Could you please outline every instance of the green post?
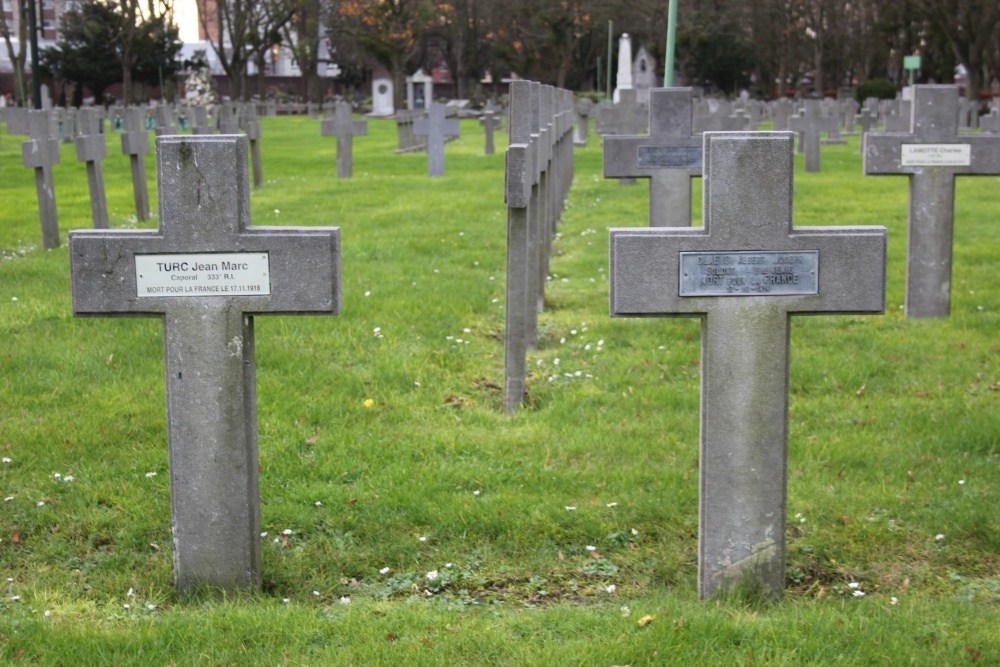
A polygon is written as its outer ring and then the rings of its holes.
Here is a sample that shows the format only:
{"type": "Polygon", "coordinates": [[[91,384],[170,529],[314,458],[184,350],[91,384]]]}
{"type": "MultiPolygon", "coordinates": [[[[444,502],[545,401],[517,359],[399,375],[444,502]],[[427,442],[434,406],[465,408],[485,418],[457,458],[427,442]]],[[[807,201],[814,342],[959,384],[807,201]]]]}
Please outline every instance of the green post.
{"type": "Polygon", "coordinates": [[[613,22],[609,20],[608,25],[608,51],[607,68],[606,85],[607,95],[605,99],[607,106],[610,106],[612,94],[610,83],[612,69],[613,49],[613,22]]]}
{"type": "Polygon", "coordinates": [[[677,14],[677,0],[669,0],[668,9],[668,17],[667,36],[665,60],[665,66],[664,87],[672,87],[673,83],[674,58],[677,14]]]}
{"type": "Polygon", "coordinates": [[[601,75],[602,67],[602,60],[599,55],[597,58],[597,85],[599,96],[603,98],[603,92],[601,75]]]}

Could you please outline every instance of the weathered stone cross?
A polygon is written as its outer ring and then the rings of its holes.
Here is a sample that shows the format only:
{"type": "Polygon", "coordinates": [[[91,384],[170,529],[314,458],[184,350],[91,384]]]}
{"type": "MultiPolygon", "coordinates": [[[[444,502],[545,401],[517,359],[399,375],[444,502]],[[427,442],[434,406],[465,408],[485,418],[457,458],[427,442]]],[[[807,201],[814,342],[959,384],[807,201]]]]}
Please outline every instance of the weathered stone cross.
{"type": "Polygon", "coordinates": [[[78,161],[86,163],[91,209],[94,228],[105,229],[109,226],[108,214],[103,176],[102,161],[107,155],[106,137],[102,130],[104,122],[96,108],[81,108],[77,117],[82,132],[75,140],[76,153],[78,161]]]}
{"type": "Polygon", "coordinates": [[[25,167],[34,169],[43,245],[46,250],[60,246],[58,219],[52,175],[52,166],[60,162],[58,141],[51,132],[51,110],[32,110],[27,112],[27,123],[30,140],[22,143],[22,159],[25,167]]]}
{"type": "Polygon", "coordinates": [[[501,124],[501,118],[497,116],[492,108],[485,109],[484,116],[480,118],[479,123],[484,128],[485,136],[485,145],[484,154],[491,155],[495,154],[494,131],[500,130],[501,124]]]}
{"type": "Polygon", "coordinates": [[[239,124],[246,134],[249,142],[252,173],[254,190],[260,188],[263,182],[260,147],[261,125],[257,117],[257,111],[255,103],[248,103],[241,107],[239,115],[239,124]]]}
{"type": "Polygon", "coordinates": [[[353,135],[367,135],[367,121],[352,120],[352,113],[351,104],[344,102],[338,102],[335,106],[335,114],[333,119],[324,119],[321,124],[321,135],[326,136],[337,136],[337,178],[348,178],[352,176],[353,135]]]}
{"type": "Polygon", "coordinates": [[[445,137],[458,137],[460,133],[460,125],[458,119],[445,119],[445,104],[430,104],[427,119],[419,118],[413,122],[413,135],[418,136],[427,136],[428,176],[444,176],[445,156],[445,137]]]}
{"type": "Polygon", "coordinates": [[[122,153],[130,156],[132,179],[137,218],[144,221],[150,217],[150,207],[145,165],[145,154],[149,152],[149,138],[143,124],[143,110],[136,107],[127,107],[125,111],[125,131],[121,136],[122,153]]]}
{"type": "Polygon", "coordinates": [[[804,144],[804,171],[809,172],[821,172],[821,165],[820,136],[821,132],[831,133],[840,128],[836,117],[822,115],[822,106],[819,100],[807,100],[801,113],[789,117],[789,129],[800,133],[804,144]]]}
{"type": "Polygon", "coordinates": [[[163,320],[170,473],[176,586],[185,591],[204,585],[229,589],[255,587],[261,583],[261,557],[256,406],[254,316],[260,314],[338,314],[341,303],[339,228],[251,227],[246,137],[229,135],[201,137],[169,136],[156,139],[160,224],[159,230],[76,230],[70,233],[70,262],[74,315],[86,317],[155,317],[163,320]]]}
{"type": "Polygon", "coordinates": [[[785,533],[790,316],[842,313],[879,313],[884,312],[886,233],[883,227],[796,227],[792,226],[793,132],[707,133],[704,138],[704,228],[610,230],[610,314],[616,317],[696,317],[702,319],[699,563],[699,591],[702,599],[745,579],[780,597],[785,581],[785,533]]]}
{"type": "Polygon", "coordinates": [[[649,136],[605,136],[604,141],[604,178],[649,178],[649,223],[651,227],[678,227],[691,225],[691,178],[701,176],[702,162],[702,137],[692,133],[693,104],[693,92],[691,88],[659,88],[650,90],[649,136]]]}
{"type": "Polygon", "coordinates": [[[958,87],[949,85],[914,85],[910,131],[905,133],[867,134],[865,138],[864,173],[870,175],[908,175],[910,180],[905,309],[905,316],[915,318],[947,317],[950,313],[954,211],[954,177],[959,176],[1000,174],[1000,136],[958,134],[958,87]]]}

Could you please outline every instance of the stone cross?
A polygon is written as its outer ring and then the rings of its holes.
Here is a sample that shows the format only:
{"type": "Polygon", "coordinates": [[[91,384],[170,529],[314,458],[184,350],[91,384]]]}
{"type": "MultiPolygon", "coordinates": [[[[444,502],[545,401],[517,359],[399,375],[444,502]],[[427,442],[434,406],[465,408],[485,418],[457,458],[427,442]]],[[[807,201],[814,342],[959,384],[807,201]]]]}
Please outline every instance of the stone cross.
{"type": "Polygon", "coordinates": [[[508,413],[515,412],[523,400],[526,383],[526,354],[528,347],[529,316],[536,313],[536,301],[531,287],[537,280],[537,238],[532,242],[532,234],[538,233],[531,223],[532,216],[537,214],[537,191],[535,173],[537,143],[532,134],[532,81],[517,80],[510,83],[508,130],[510,142],[506,154],[505,200],[508,208],[505,319],[504,409],[508,413]]]}
{"type": "Polygon", "coordinates": [[[255,588],[261,584],[261,555],[256,406],[254,316],[261,314],[338,314],[341,303],[339,228],[251,226],[246,137],[239,135],[196,137],[174,135],[156,139],[160,224],[157,230],[74,230],[70,235],[70,265],[74,316],[88,317],[155,317],[163,321],[175,582],[182,592],[206,585],[224,589],[255,588]]]}
{"type": "Polygon", "coordinates": [[[480,125],[484,128],[485,136],[485,145],[484,154],[491,155],[495,154],[494,135],[494,131],[500,129],[501,123],[500,117],[496,115],[492,109],[487,109],[479,121],[480,125]]]}
{"type": "Polygon", "coordinates": [[[249,142],[250,154],[253,176],[253,189],[258,189],[263,184],[260,147],[261,125],[257,117],[256,105],[250,103],[242,106],[239,116],[240,127],[244,130],[249,142]]]}
{"type": "Polygon", "coordinates": [[[445,137],[458,137],[460,133],[460,127],[458,119],[445,119],[445,105],[435,103],[430,105],[427,119],[420,118],[415,120],[413,126],[413,132],[415,136],[425,136],[427,144],[428,164],[428,176],[444,176],[445,158],[445,137]]]}
{"type": "Polygon", "coordinates": [[[174,120],[173,110],[166,104],[160,103],[155,109],[155,116],[156,120],[155,133],[156,137],[179,134],[178,127],[174,120]]]}
{"type": "Polygon", "coordinates": [[[326,136],[337,136],[337,178],[350,178],[352,174],[353,135],[367,135],[367,121],[352,120],[352,112],[351,105],[346,102],[337,102],[335,106],[335,114],[333,118],[323,120],[321,124],[321,135],[326,136]]]}
{"type": "Polygon", "coordinates": [[[145,165],[145,154],[149,152],[149,139],[147,131],[143,128],[143,110],[136,107],[128,107],[125,111],[125,131],[121,136],[122,153],[130,157],[133,188],[137,218],[143,222],[150,217],[150,207],[145,165]]]}
{"type": "Polygon", "coordinates": [[[236,114],[234,107],[231,103],[224,103],[217,106],[216,109],[218,114],[217,119],[217,127],[220,134],[237,134],[239,130],[236,114]]]}
{"type": "Polygon", "coordinates": [[[806,172],[821,172],[820,132],[831,133],[840,128],[836,117],[822,115],[822,109],[819,100],[807,100],[802,112],[789,118],[789,129],[799,133],[804,146],[804,167],[806,172]]]}
{"type": "Polygon", "coordinates": [[[873,128],[877,129],[877,124],[878,116],[877,112],[872,109],[865,107],[856,115],[854,121],[860,128],[860,138],[857,153],[861,153],[864,145],[864,138],[873,128]]]}
{"type": "Polygon", "coordinates": [[[52,175],[52,166],[60,162],[59,145],[51,130],[51,109],[47,110],[31,110],[27,112],[27,123],[30,140],[22,142],[22,158],[25,167],[34,169],[36,188],[42,234],[43,248],[50,249],[58,247],[60,243],[58,219],[52,175]]]}
{"type": "Polygon", "coordinates": [[[28,124],[28,110],[23,107],[6,107],[3,111],[3,119],[7,126],[7,134],[12,135],[29,135],[28,124]]]}
{"type": "Polygon", "coordinates": [[[901,133],[867,134],[865,140],[864,173],[870,175],[908,175],[910,180],[905,309],[906,316],[914,318],[947,317],[950,313],[955,176],[1000,175],[1000,136],[958,134],[958,87],[949,85],[915,85],[913,89],[913,99],[910,132],[901,133]]]}
{"type": "Polygon", "coordinates": [[[107,155],[107,144],[103,129],[104,121],[100,118],[98,110],[93,108],[84,108],[79,111],[78,118],[82,133],[75,140],[77,160],[86,164],[92,216],[94,228],[106,230],[109,226],[109,222],[103,176],[102,161],[107,155]]]}
{"type": "Polygon", "coordinates": [[[886,245],[886,229],[872,226],[795,227],[792,223],[793,132],[707,133],[704,139],[704,228],[668,229],[639,228],[610,230],[610,314],[615,317],[696,317],[702,320],[699,546],[699,593],[703,599],[742,582],[757,584],[777,598],[785,587],[785,527],[786,513],[790,316],[844,313],[884,313],[886,245]]]}
{"type": "Polygon", "coordinates": [[[193,135],[209,135],[214,134],[214,129],[208,115],[208,109],[204,106],[193,106],[194,124],[193,135]]]}
{"type": "Polygon", "coordinates": [[[784,131],[788,129],[788,119],[793,110],[793,103],[787,98],[781,98],[772,102],[770,106],[773,124],[772,126],[774,131],[784,131]]]}
{"type": "Polygon", "coordinates": [[[594,104],[592,100],[588,98],[582,98],[575,104],[575,111],[577,123],[573,140],[574,146],[586,146],[589,132],[590,118],[594,104]]]}
{"type": "Polygon", "coordinates": [[[691,88],[655,88],[650,90],[650,134],[646,136],[605,136],[604,141],[604,178],[650,178],[649,197],[649,224],[653,227],[678,227],[691,225],[691,178],[701,176],[702,160],[702,138],[693,134],[693,92],[691,88]]]}

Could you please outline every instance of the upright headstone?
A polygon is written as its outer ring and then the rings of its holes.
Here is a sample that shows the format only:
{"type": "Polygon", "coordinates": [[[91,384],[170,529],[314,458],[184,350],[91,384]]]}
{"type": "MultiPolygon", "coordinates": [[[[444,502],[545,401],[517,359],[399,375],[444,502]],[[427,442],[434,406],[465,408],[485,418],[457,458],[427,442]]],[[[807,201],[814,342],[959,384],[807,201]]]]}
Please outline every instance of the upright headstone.
{"type": "Polygon", "coordinates": [[[34,169],[38,205],[42,234],[43,247],[48,250],[60,246],[58,219],[52,175],[52,166],[59,163],[60,159],[58,140],[53,136],[51,126],[51,109],[45,110],[31,110],[27,112],[27,123],[30,140],[22,142],[22,158],[25,167],[34,169]]]}
{"type": "Polygon", "coordinates": [[[372,85],[373,89],[373,108],[371,116],[388,117],[393,115],[395,111],[394,102],[394,87],[391,79],[386,77],[373,79],[372,85]]]}
{"type": "Polygon", "coordinates": [[[95,108],[82,108],[79,113],[78,117],[82,133],[75,140],[77,160],[85,163],[87,174],[93,224],[95,229],[108,229],[109,222],[103,177],[102,161],[107,155],[107,147],[106,138],[102,131],[104,122],[95,108]]]}
{"type": "Polygon", "coordinates": [[[770,106],[772,121],[772,129],[775,131],[786,131],[788,128],[788,119],[793,111],[793,103],[787,98],[781,98],[772,102],[770,106]]]}
{"type": "Polygon", "coordinates": [[[979,130],[993,134],[1000,134],[1000,109],[994,107],[989,114],[979,117],[979,130]]]}
{"type": "Polygon", "coordinates": [[[589,132],[590,118],[594,104],[592,100],[588,98],[582,98],[575,104],[575,110],[577,122],[574,137],[574,145],[583,147],[587,145],[587,140],[589,132]]]}
{"type": "Polygon", "coordinates": [[[216,107],[217,115],[217,129],[220,134],[237,134],[239,129],[235,106],[231,103],[223,103],[216,107]]]}
{"type": "Polygon", "coordinates": [[[954,211],[954,180],[956,176],[1000,175],[1000,136],[973,134],[958,135],[958,87],[949,85],[918,85],[913,87],[913,101],[910,131],[903,133],[867,134],[865,142],[864,173],[870,175],[908,175],[910,183],[908,227],[905,315],[914,318],[947,317],[950,313],[954,211]]]}
{"type": "Polygon", "coordinates": [[[821,132],[831,133],[840,125],[835,117],[822,115],[822,106],[818,100],[807,100],[802,112],[789,118],[789,129],[798,132],[804,145],[805,172],[820,172],[821,166],[820,136],[821,132]]]}
{"type": "Polygon", "coordinates": [[[501,123],[500,117],[496,115],[492,109],[487,109],[479,121],[480,125],[484,128],[485,142],[484,154],[491,155],[495,154],[494,131],[500,129],[501,123]]]}
{"type": "Polygon", "coordinates": [[[620,102],[621,98],[621,91],[626,90],[633,90],[632,71],[632,56],[631,39],[628,33],[623,33],[619,40],[618,63],[615,88],[613,94],[613,100],[616,104],[620,102]]]}
{"type": "Polygon", "coordinates": [[[85,317],[158,317],[163,322],[175,581],[181,592],[207,585],[224,589],[253,588],[261,584],[261,554],[256,407],[254,317],[259,314],[338,314],[340,306],[339,228],[251,226],[246,137],[229,135],[208,137],[170,136],[157,138],[157,165],[160,217],[159,230],[76,230],[70,233],[70,264],[74,315],[85,317]]]}
{"type": "Polygon", "coordinates": [[[255,104],[245,104],[240,108],[239,119],[240,126],[246,134],[249,142],[250,153],[253,176],[253,188],[258,189],[263,183],[260,147],[261,125],[257,117],[257,110],[255,104]]]}
{"type": "Polygon", "coordinates": [[[699,592],[702,599],[745,581],[779,597],[785,587],[785,554],[790,316],[844,313],[884,313],[886,234],[884,227],[796,227],[792,226],[793,134],[783,133],[707,133],[704,138],[704,228],[610,230],[610,314],[615,317],[696,317],[702,320],[699,546],[699,592]]]}
{"type": "Polygon", "coordinates": [[[649,225],[655,227],[679,227],[691,225],[691,178],[700,176],[702,167],[702,137],[693,134],[693,92],[691,88],[655,88],[650,90],[650,134],[646,136],[605,136],[604,141],[604,178],[650,178],[649,201],[649,225]]]}
{"type": "Polygon", "coordinates": [[[193,107],[194,123],[193,135],[209,135],[214,134],[214,128],[209,115],[207,107],[201,105],[193,107]]]}
{"type": "Polygon", "coordinates": [[[352,120],[352,109],[350,104],[345,101],[336,103],[334,119],[323,119],[321,126],[321,135],[326,136],[337,136],[337,178],[351,178],[352,171],[353,135],[367,135],[367,121],[352,120]]]}
{"type": "Polygon", "coordinates": [[[7,134],[12,135],[29,135],[28,116],[28,110],[23,107],[8,107],[4,109],[3,119],[7,126],[7,134]]]}
{"type": "Polygon", "coordinates": [[[179,134],[179,129],[177,123],[175,122],[172,108],[167,104],[160,103],[155,109],[155,117],[156,121],[155,132],[156,137],[179,134]]]}
{"type": "Polygon", "coordinates": [[[893,102],[892,111],[884,116],[884,131],[888,133],[900,133],[909,132],[912,114],[912,100],[898,100],[893,102]]]}
{"type": "Polygon", "coordinates": [[[855,117],[854,123],[860,127],[860,136],[859,145],[857,153],[863,153],[864,137],[870,132],[877,128],[877,124],[878,114],[872,109],[865,107],[855,117]]]}
{"type": "Polygon", "coordinates": [[[143,125],[144,119],[144,113],[142,109],[137,107],[128,107],[125,111],[125,131],[121,136],[122,153],[130,157],[132,179],[137,218],[141,221],[147,220],[150,215],[150,208],[145,165],[145,154],[149,152],[149,141],[148,134],[143,125]]]}
{"type": "Polygon", "coordinates": [[[414,135],[418,137],[426,137],[428,160],[428,175],[434,177],[444,175],[445,159],[444,147],[445,143],[445,138],[451,136],[456,137],[460,136],[460,127],[458,119],[445,119],[445,106],[441,104],[431,104],[429,109],[428,118],[415,120],[413,128],[414,135]]]}

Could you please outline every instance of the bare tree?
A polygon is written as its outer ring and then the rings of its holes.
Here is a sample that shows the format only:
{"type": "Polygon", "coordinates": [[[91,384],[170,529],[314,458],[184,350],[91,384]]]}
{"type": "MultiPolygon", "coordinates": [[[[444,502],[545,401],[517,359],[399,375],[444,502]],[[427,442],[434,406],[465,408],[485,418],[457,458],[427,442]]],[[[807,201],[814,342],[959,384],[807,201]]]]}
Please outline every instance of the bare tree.
{"type": "Polygon", "coordinates": [[[0,33],[3,37],[9,57],[14,69],[15,83],[15,102],[21,105],[26,98],[24,71],[27,57],[26,44],[28,39],[27,0],[0,0],[0,33]],[[17,40],[18,44],[17,50],[14,48],[12,34],[6,18],[6,14],[8,5],[18,16],[17,26],[18,30],[17,40]]]}
{"type": "Polygon", "coordinates": [[[967,72],[966,96],[971,100],[978,100],[984,79],[987,74],[988,56],[990,45],[1000,27],[1000,3],[995,0],[917,0],[932,24],[943,33],[957,61],[965,65],[967,72]]]}
{"type": "Polygon", "coordinates": [[[122,67],[123,96],[127,105],[134,101],[133,88],[133,73],[141,53],[142,44],[148,42],[157,31],[170,24],[170,17],[173,13],[172,0],[146,0],[145,6],[138,0],[108,0],[108,5],[115,8],[118,13],[120,22],[114,41],[115,50],[122,67]]]}

